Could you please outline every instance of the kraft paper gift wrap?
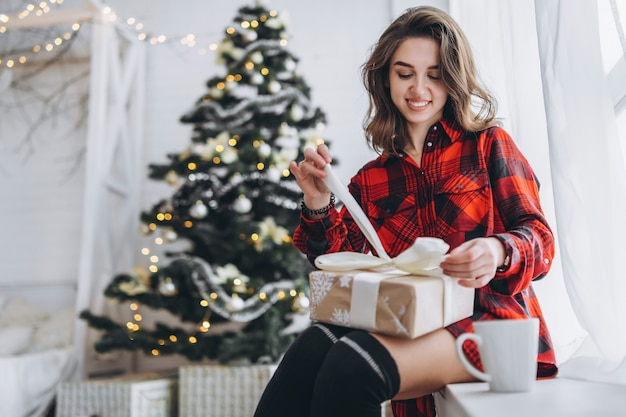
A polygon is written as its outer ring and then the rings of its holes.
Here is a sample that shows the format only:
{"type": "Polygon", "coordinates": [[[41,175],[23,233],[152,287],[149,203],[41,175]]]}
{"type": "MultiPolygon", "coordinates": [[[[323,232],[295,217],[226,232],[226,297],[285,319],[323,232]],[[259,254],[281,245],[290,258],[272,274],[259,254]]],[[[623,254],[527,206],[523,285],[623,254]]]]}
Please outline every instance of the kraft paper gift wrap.
{"type": "Polygon", "coordinates": [[[341,272],[321,271],[310,272],[310,316],[312,320],[406,338],[415,338],[472,315],[475,290],[459,286],[452,278],[445,276],[419,276],[406,274],[401,271],[380,272],[358,271],[341,272]]]}
{"type": "Polygon", "coordinates": [[[418,238],[412,246],[393,259],[387,255],[374,229],[361,209],[348,191],[339,181],[328,164],[325,183],[343,202],[379,256],[349,252],[333,253],[319,256],[316,260],[316,266],[322,270],[310,272],[310,319],[318,321],[408,338],[414,338],[473,315],[474,289],[462,287],[453,279],[443,274],[439,266],[450,247],[441,239],[428,237],[418,238]]]}

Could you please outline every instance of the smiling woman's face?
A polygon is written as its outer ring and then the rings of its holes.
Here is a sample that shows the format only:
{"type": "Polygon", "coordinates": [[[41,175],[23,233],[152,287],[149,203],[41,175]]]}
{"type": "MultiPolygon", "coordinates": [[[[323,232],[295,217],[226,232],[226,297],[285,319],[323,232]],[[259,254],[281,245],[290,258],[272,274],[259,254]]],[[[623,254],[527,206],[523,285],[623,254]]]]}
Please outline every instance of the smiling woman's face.
{"type": "Polygon", "coordinates": [[[395,52],[390,62],[389,83],[391,99],[402,115],[406,118],[410,132],[419,127],[429,127],[434,123],[441,119],[448,96],[447,90],[441,79],[440,69],[439,44],[431,38],[425,37],[410,38],[402,42],[395,52]]]}

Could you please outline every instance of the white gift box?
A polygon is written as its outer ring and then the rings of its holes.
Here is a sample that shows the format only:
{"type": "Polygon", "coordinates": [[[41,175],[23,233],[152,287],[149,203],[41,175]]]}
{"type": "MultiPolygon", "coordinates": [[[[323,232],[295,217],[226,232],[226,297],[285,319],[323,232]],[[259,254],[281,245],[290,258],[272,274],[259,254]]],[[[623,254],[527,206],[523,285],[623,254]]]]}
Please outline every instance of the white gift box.
{"type": "Polygon", "coordinates": [[[199,366],[184,366],[179,369],[179,417],[251,417],[261,396],[277,365],[221,366],[197,365],[199,366]]]}
{"type": "Polygon", "coordinates": [[[178,382],[176,376],[171,373],[147,372],[145,373],[130,374],[112,378],[87,380],[78,382],[68,382],[60,385],[57,391],[56,417],[62,417],[176,417],[177,405],[178,382]]]}

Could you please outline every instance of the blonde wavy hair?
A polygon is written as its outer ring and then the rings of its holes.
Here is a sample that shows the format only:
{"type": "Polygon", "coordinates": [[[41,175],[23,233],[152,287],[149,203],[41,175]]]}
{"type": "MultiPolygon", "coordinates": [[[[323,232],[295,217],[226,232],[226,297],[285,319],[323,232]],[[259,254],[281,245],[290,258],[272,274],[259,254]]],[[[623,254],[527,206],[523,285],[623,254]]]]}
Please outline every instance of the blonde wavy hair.
{"type": "Polygon", "coordinates": [[[402,42],[410,38],[423,37],[433,38],[440,46],[440,63],[441,79],[447,89],[449,95],[444,110],[444,117],[451,117],[464,129],[471,132],[476,132],[497,124],[496,115],[497,101],[488,91],[479,85],[478,77],[470,45],[459,25],[446,13],[436,8],[428,6],[421,6],[409,9],[390,24],[374,46],[367,62],[362,66],[362,76],[365,87],[369,95],[369,106],[363,125],[368,143],[377,152],[396,154],[403,150],[410,140],[406,122],[392,101],[389,89],[389,80],[390,62],[394,53],[402,42]]]}

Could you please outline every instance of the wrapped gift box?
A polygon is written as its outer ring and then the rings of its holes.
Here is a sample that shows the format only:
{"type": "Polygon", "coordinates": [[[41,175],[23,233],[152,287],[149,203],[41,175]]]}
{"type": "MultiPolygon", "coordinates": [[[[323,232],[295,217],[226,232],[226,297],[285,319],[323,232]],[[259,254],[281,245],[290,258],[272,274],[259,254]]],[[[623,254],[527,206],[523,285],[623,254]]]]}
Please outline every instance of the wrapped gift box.
{"type": "Polygon", "coordinates": [[[397,270],[386,272],[356,271],[343,272],[315,271],[310,273],[310,319],[317,321],[407,338],[414,338],[445,326],[472,315],[474,303],[474,289],[462,287],[451,278],[446,276],[422,276],[410,275],[397,270]]]}
{"type": "Polygon", "coordinates": [[[130,374],[112,378],[87,380],[78,382],[69,382],[60,385],[57,391],[56,417],[83,417],[87,416],[110,417],[175,417],[178,409],[177,399],[178,387],[176,373],[147,372],[145,373],[130,374]]]}
{"type": "Polygon", "coordinates": [[[251,417],[263,392],[277,365],[256,365],[246,366],[242,365],[226,366],[198,365],[194,366],[184,366],[179,369],[179,417],[251,417]]]}

